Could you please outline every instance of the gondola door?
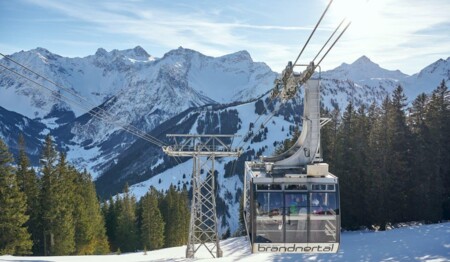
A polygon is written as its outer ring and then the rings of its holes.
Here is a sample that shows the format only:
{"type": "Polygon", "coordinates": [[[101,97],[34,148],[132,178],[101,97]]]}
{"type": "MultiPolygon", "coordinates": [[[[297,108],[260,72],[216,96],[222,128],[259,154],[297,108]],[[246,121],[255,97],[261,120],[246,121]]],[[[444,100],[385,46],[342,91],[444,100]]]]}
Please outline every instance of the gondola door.
{"type": "Polygon", "coordinates": [[[254,197],[255,201],[254,203],[255,207],[254,219],[255,231],[254,230],[255,243],[284,243],[284,221],[283,214],[284,212],[283,193],[280,185],[257,184],[254,197]]]}

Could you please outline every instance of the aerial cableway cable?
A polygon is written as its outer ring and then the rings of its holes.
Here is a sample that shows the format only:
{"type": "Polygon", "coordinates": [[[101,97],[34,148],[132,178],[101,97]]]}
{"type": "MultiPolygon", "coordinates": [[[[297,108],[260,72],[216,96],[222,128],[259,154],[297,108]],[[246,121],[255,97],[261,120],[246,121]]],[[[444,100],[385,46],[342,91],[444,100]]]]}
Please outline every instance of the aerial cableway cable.
{"type": "MultiPolygon", "coordinates": [[[[62,96],[68,102],[86,111],[91,115],[96,117],[103,121],[117,126],[128,132],[141,138],[158,146],[165,145],[163,142],[150,135],[130,124],[125,123],[119,120],[115,119],[115,116],[110,113],[102,108],[92,104],[87,99],[69,89],[58,84],[44,76],[21,64],[5,55],[0,53],[4,58],[16,64],[30,72],[70,94],[88,103],[91,108],[86,107],[81,103],[75,100],[72,100],[67,97],[60,94],[56,96],[52,93],[54,97],[64,102],[64,100],[58,98],[58,96],[62,96]],[[99,112],[91,112],[93,108],[97,108],[99,112]]],[[[51,92],[55,92],[55,91],[38,83],[27,77],[10,69],[3,66],[3,67],[16,74],[46,89],[51,92]]]]}
{"type": "Polygon", "coordinates": [[[316,24],[314,28],[309,37],[305,43],[302,49],[296,59],[293,65],[296,65],[306,47],[309,43],[310,40],[314,34],[317,28],[321,22],[323,18],[327,12],[329,8],[333,1],[334,0],[330,0],[326,8],[322,14],[320,18],[316,24]]]}
{"type": "Polygon", "coordinates": [[[327,51],[322,57],[319,61],[315,66],[315,68],[317,68],[326,56],[331,50],[337,42],[345,32],[351,24],[351,21],[349,21],[343,30],[339,35],[337,38],[332,44],[327,51]]]}
{"type": "Polygon", "coordinates": [[[333,37],[342,25],[346,19],[345,17],[340,23],[338,26],[331,35],[319,51],[316,55],[312,61],[315,62],[315,61],[320,54],[327,45],[329,42],[333,37]]]}
{"type": "MultiPolygon", "coordinates": [[[[117,126],[127,132],[155,145],[159,147],[165,145],[163,142],[130,124],[125,123],[117,121],[111,113],[101,108],[91,104],[92,108],[87,107],[78,101],[70,98],[44,85],[39,83],[32,79],[9,68],[1,64],[0,66],[9,71],[45,89],[55,98],[63,102],[66,102],[87,111],[87,113],[96,118],[103,121],[117,126]]],[[[1,52],[0,55],[4,57],[8,60],[16,64],[38,76],[47,81],[51,83],[57,87],[89,103],[89,101],[77,94],[73,92],[69,89],[61,86],[47,78],[23,65],[4,55],[1,52]]]]}
{"type": "MultiPolygon", "coordinates": [[[[349,21],[345,24],[346,19],[348,18],[344,18],[339,24],[328,39],[317,53],[312,61],[314,64],[314,71],[318,67],[323,60],[328,54],[340,38],[345,32],[350,25],[352,21],[349,21]],[[338,36],[320,59],[318,63],[315,63],[315,61],[340,29],[344,23],[345,26],[338,36]]],[[[305,50],[316,31],[321,22],[331,5],[334,0],[330,0],[328,4],[315,26],[294,62],[292,65],[296,66],[301,56],[305,50]]],[[[262,126],[250,137],[248,139],[242,146],[244,148],[251,140],[275,115],[281,107],[280,104],[271,114],[267,116],[266,120],[264,120],[262,126]]],[[[280,92],[273,96],[272,96],[268,104],[269,105],[277,98],[282,94],[280,92]]],[[[238,145],[240,145],[244,139],[253,131],[252,127],[243,137],[243,138],[238,145]]],[[[266,112],[267,108],[265,108],[262,114],[258,116],[254,125],[255,126],[258,124],[256,123],[260,118],[266,112]]],[[[235,164],[233,168],[234,171],[235,164]]],[[[293,70],[291,74],[293,74],[293,70]]]]}

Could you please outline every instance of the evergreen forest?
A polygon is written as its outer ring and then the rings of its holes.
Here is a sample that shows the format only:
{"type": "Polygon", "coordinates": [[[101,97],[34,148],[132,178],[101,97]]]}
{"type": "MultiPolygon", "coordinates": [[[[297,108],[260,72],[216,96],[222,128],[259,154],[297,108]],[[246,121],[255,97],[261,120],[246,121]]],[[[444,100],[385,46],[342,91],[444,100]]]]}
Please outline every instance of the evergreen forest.
{"type": "Polygon", "coordinates": [[[330,171],[340,179],[342,227],[347,229],[372,228],[386,229],[396,223],[412,221],[420,221],[431,223],[450,219],[450,94],[443,80],[440,85],[430,94],[420,94],[408,108],[402,86],[398,86],[390,96],[385,97],[380,106],[373,104],[368,107],[363,106],[355,107],[351,101],[342,113],[338,110],[323,112],[323,116],[329,117],[333,120],[323,128],[321,134],[322,139],[321,143],[325,162],[329,163],[330,171]]]}
{"type": "Polygon", "coordinates": [[[22,136],[19,136],[19,154],[15,162],[4,141],[0,141],[0,255],[43,255],[47,256],[68,255],[85,255],[130,252],[141,250],[149,250],[182,245],[187,243],[189,214],[188,207],[188,194],[186,189],[181,190],[172,185],[166,192],[159,192],[151,187],[147,193],[139,202],[129,193],[127,185],[124,189],[124,193],[101,203],[98,197],[90,174],[85,171],[81,172],[67,162],[65,154],[57,151],[51,137],[47,135],[38,170],[30,167],[28,158],[25,152],[25,142],[22,136]]]}

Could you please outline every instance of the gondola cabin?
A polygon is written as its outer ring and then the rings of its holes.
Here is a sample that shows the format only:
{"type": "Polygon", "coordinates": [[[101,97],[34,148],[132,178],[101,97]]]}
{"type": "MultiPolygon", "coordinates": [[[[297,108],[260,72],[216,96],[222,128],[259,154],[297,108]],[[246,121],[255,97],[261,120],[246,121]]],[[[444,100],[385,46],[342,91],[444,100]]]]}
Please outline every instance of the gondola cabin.
{"type": "Polygon", "coordinates": [[[339,186],[337,177],[328,172],[328,165],[324,163],[307,165],[306,168],[273,170],[270,164],[262,162],[246,162],[245,166],[244,197],[244,215],[246,228],[251,245],[252,252],[268,252],[317,253],[336,253],[339,247],[340,233],[339,186]]]}

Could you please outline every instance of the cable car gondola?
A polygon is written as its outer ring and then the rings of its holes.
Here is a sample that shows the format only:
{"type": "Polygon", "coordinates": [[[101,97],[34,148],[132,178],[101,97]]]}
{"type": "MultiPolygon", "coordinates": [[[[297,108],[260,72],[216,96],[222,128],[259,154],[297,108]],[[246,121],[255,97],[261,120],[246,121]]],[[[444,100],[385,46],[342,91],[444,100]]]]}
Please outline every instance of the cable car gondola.
{"type": "Polygon", "coordinates": [[[263,163],[253,162],[246,162],[244,215],[248,234],[251,244],[252,252],[286,252],[309,253],[336,253],[339,247],[340,233],[339,188],[337,177],[328,172],[328,164],[319,164],[308,166],[306,174],[302,174],[301,170],[289,170],[289,172],[267,172],[267,168],[263,163]]]}
{"type": "MultiPolygon", "coordinates": [[[[328,171],[328,164],[322,162],[320,151],[320,129],[329,119],[320,119],[320,79],[311,79],[315,67],[312,62],[303,73],[298,75],[294,74],[292,68],[288,68],[284,71],[281,84],[284,88],[280,94],[282,98],[292,96],[300,84],[305,88],[303,122],[302,131],[295,144],[285,152],[277,156],[269,157],[264,157],[259,161],[245,162],[244,199],[244,218],[252,252],[276,252],[315,253],[336,253],[339,247],[340,237],[340,220],[339,189],[338,178],[328,171]]],[[[292,63],[288,63],[288,67],[292,67],[292,63]]]]}

